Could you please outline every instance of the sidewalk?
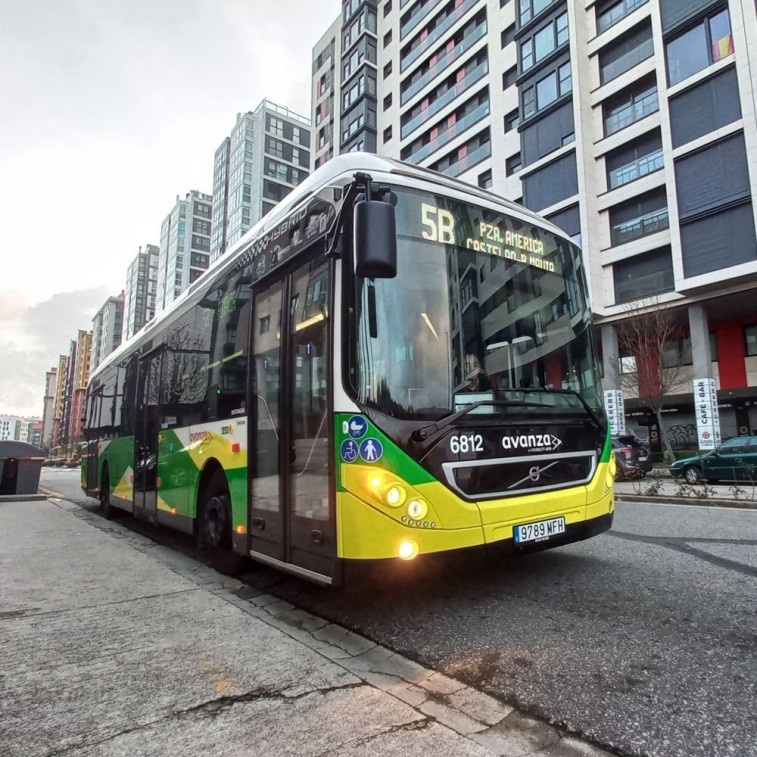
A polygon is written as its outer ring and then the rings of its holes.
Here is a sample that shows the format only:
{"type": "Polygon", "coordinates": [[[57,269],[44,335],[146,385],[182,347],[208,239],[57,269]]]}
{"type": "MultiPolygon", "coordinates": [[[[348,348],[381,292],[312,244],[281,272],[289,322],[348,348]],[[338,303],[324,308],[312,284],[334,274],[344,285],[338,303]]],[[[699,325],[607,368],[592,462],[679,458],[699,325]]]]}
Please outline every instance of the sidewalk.
{"type": "Polygon", "coordinates": [[[596,756],[608,754],[517,712],[494,699],[238,581],[221,576],[204,565],[63,500],[0,502],[0,750],[4,756],[58,755],[287,755],[482,755],[565,757],[596,756]]]}

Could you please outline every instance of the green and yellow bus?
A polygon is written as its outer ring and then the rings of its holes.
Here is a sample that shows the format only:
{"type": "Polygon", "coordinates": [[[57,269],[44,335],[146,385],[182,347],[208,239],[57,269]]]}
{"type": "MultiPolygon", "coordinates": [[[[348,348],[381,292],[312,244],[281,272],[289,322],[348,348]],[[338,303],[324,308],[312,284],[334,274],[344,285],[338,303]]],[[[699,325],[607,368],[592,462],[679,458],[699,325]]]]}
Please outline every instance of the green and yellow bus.
{"type": "Polygon", "coordinates": [[[609,529],[614,512],[613,461],[601,396],[584,265],[579,248],[557,228],[536,215],[489,192],[427,170],[367,154],[351,154],[332,159],[287,196],[175,302],[105,360],[92,375],[87,394],[82,488],[110,515],[114,507],[194,535],[219,569],[231,572],[245,556],[324,584],[338,584],[349,561],[410,559],[444,551],[498,544],[515,551],[551,547],[583,539],[609,529]]]}

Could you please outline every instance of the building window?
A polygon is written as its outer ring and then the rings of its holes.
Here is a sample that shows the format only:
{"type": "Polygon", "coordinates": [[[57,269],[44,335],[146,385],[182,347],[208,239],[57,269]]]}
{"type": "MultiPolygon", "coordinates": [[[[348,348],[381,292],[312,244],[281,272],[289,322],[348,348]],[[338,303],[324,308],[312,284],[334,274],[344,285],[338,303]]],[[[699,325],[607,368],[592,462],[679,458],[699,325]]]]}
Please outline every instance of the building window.
{"type": "Polygon", "coordinates": [[[383,16],[385,19],[387,15],[391,12],[392,8],[392,2],[393,1],[389,0],[385,3],[383,10],[383,16]]]}
{"type": "Polygon", "coordinates": [[[521,166],[521,156],[520,151],[514,155],[506,159],[506,176],[510,176],[516,173],[520,170],[521,166]]]}
{"type": "Polygon", "coordinates": [[[517,66],[514,66],[503,74],[503,90],[507,89],[515,84],[517,77],[517,66]]]}
{"type": "Polygon", "coordinates": [[[673,290],[674,284],[672,261],[670,248],[667,247],[621,261],[613,265],[613,274],[616,303],[630,302],[673,290]]]}
{"type": "Polygon", "coordinates": [[[383,42],[383,47],[387,47],[391,42],[392,38],[392,30],[390,30],[384,35],[383,42]]]}
{"type": "Polygon", "coordinates": [[[383,135],[383,142],[385,143],[391,140],[392,136],[392,127],[390,126],[384,130],[383,135]]]}
{"type": "Polygon", "coordinates": [[[568,41],[568,17],[566,12],[535,33],[532,38],[525,39],[521,45],[521,70],[525,71],[550,54],[556,49],[568,41]]]}
{"type": "Polygon", "coordinates": [[[513,23],[504,30],[501,34],[501,47],[504,48],[514,40],[515,24],[513,23]]]}
{"type": "Polygon", "coordinates": [[[383,71],[383,78],[386,79],[392,72],[392,61],[390,61],[384,66],[383,71]]]}
{"type": "Polygon", "coordinates": [[[616,78],[652,56],[654,52],[651,25],[645,23],[628,34],[614,41],[599,53],[600,84],[604,84],[616,78]]]}
{"type": "Polygon", "coordinates": [[[519,0],[519,7],[520,25],[523,26],[529,21],[552,3],[552,0],[519,0]]]}
{"type": "Polygon", "coordinates": [[[670,42],[666,46],[666,54],[668,73],[668,82],[671,87],[714,63],[734,53],[729,13],[725,9],[706,19],[696,26],[670,42]]]}
{"type": "Polygon", "coordinates": [[[548,106],[564,95],[568,94],[571,89],[571,78],[570,63],[566,63],[539,81],[534,85],[522,91],[524,119],[548,106]]]}
{"type": "Polygon", "coordinates": [[[611,241],[613,246],[623,244],[638,238],[652,234],[669,227],[667,200],[664,188],[660,188],[610,209],[611,241]]]}
{"type": "Polygon", "coordinates": [[[490,169],[479,175],[478,180],[478,186],[485,189],[488,189],[492,187],[492,173],[491,169],[490,169]]]}
{"type": "Polygon", "coordinates": [[[641,6],[645,4],[648,0],[610,0],[610,2],[599,5],[596,18],[597,34],[601,33],[609,28],[641,6]]]}
{"type": "Polygon", "coordinates": [[[506,115],[504,119],[504,129],[506,133],[517,127],[519,120],[519,113],[517,108],[506,115]]]}
{"type": "Polygon", "coordinates": [[[383,103],[383,110],[386,111],[392,104],[392,94],[390,93],[384,98],[383,103]]]}
{"type": "Polygon", "coordinates": [[[639,88],[625,93],[617,98],[608,101],[603,105],[604,127],[606,137],[644,118],[659,109],[658,96],[656,84],[653,79],[642,81],[639,88]]]}
{"type": "Polygon", "coordinates": [[[757,324],[744,326],[745,352],[746,356],[757,356],[757,324]]]}
{"type": "Polygon", "coordinates": [[[621,148],[606,156],[608,191],[622,186],[663,168],[664,164],[661,136],[658,131],[646,136],[633,143],[625,145],[621,148]]]}

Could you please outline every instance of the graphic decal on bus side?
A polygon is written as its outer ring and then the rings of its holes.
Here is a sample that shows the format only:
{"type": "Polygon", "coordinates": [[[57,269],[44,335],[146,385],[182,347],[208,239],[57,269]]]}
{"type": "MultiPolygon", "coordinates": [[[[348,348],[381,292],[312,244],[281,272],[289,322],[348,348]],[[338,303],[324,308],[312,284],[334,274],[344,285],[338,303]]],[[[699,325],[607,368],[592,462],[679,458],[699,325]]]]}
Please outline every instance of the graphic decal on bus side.
{"type": "Polygon", "coordinates": [[[198,489],[200,474],[209,460],[217,460],[224,470],[229,487],[232,504],[232,517],[234,527],[246,524],[247,506],[247,417],[236,417],[231,421],[225,420],[160,431],[158,441],[158,508],[167,512],[192,518],[196,516],[198,489]]]}
{"type": "Polygon", "coordinates": [[[118,438],[99,442],[98,447],[99,481],[101,488],[103,474],[107,466],[111,494],[127,502],[133,502],[133,475],[134,453],[134,436],[126,436],[118,438]]]}

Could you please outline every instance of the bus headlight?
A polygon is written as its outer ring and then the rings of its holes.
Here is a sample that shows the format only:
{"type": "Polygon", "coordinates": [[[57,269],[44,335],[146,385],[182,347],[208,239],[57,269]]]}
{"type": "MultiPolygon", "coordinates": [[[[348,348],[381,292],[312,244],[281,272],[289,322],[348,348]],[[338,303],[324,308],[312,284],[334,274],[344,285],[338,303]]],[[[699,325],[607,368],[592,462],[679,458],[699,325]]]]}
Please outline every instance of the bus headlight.
{"type": "Polygon", "coordinates": [[[404,487],[397,485],[393,485],[385,492],[385,503],[391,507],[398,507],[402,505],[406,498],[406,493],[404,487]]]}
{"type": "Polygon", "coordinates": [[[419,554],[419,548],[417,543],[411,540],[407,540],[402,542],[399,546],[398,551],[398,556],[404,560],[412,560],[419,554]]]}
{"type": "Polygon", "coordinates": [[[428,506],[426,502],[418,498],[414,498],[408,503],[407,512],[409,517],[414,520],[422,520],[428,512],[428,506]]]}

